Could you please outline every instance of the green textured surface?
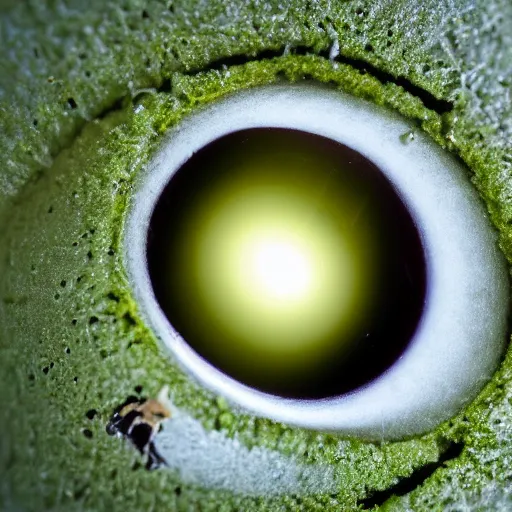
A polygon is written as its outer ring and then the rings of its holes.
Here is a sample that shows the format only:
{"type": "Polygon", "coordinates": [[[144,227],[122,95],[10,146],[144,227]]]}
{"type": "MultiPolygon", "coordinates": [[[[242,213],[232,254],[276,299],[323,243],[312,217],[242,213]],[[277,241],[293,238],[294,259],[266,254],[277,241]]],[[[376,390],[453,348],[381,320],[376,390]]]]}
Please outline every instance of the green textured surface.
{"type": "Polygon", "coordinates": [[[3,216],[0,226],[0,421],[0,508],[7,510],[270,510],[351,510],[384,502],[387,495],[373,494],[414,473],[416,480],[383,505],[384,510],[497,510],[507,506],[510,488],[512,445],[512,400],[510,356],[485,391],[466,411],[431,434],[402,442],[371,444],[287,427],[232,411],[223,401],[195,385],[164,356],[152,333],[140,322],[124,273],[119,241],[136,174],[147,162],[165,130],[202,104],[240,88],[286,80],[316,79],[400,112],[465,161],[500,233],[500,246],[512,263],[511,124],[511,5],[505,0],[491,3],[425,3],[420,7],[414,2],[292,2],[287,8],[272,2],[89,2],[31,2],[4,8],[0,20],[0,152],[4,156],[0,170],[0,200],[3,216]],[[146,394],[155,394],[164,382],[171,384],[173,403],[200,420],[207,430],[218,429],[249,446],[263,446],[309,464],[326,463],[334,467],[339,487],[336,493],[306,496],[246,497],[225,491],[188,486],[174,472],[131,469],[139,455],[103,432],[111,409],[141,384],[146,394]],[[422,469],[441,458],[451,443],[464,443],[462,454],[443,465],[423,483],[422,469]],[[94,408],[100,413],[91,421],[84,414],[94,408]],[[365,61],[372,65],[361,73],[365,61]]]}

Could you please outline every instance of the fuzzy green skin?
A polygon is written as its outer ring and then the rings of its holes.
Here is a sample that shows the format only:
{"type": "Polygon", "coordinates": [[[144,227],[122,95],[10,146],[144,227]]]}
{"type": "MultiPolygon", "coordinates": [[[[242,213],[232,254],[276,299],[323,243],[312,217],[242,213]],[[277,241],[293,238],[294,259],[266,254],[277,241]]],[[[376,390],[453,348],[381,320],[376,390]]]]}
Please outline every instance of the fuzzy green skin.
{"type": "MultiPolygon", "coordinates": [[[[506,171],[509,154],[501,142],[500,128],[483,122],[466,97],[457,93],[458,75],[421,45],[421,35],[443,14],[441,9],[425,10],[415,27],[419,40],[404,38],[400,15],[371,19],[369,6],[348,4],[325,7],[295,1],[284,13],[275,5],[270,12],[258,3],[175,4],[169,19],[158,2],[147,4],[148,18],[141,18],[142,6],[134,0],[124,9],[100,4],[83,17],[70,11],[51,21],[61,39],[74,42],[71,46],[50,45],[44,57],[14,61],[11,54],[0,60],[2,67],[19,73],[26,65],[41,82],[33,84],[21,75],[16,89],[4,82],[2,109],[0,146],[12,161],[0,170],[3,212],[0,234],[0,369],[2,437],[0,441],[0,509],[53,510],[266,510],[356,510],[361,499],[436,459],[450,440],[465,442],[465,451],[408,495],[387,501],[384,510],[441,510],[468,499],[478,505],[478,493],[494,481],[498,492],[510,476],[512,449],[511,370],[510,354],[492,382],[468,409],[430,434],[402,442],[375,444],[292,428],[237,413],[222,400],[195,384],[165,356],[154,336],[140,320],[124,273],[121,246],[122,228],[136,177],[159,143],[161,134],[202,104],[241,88],[285,80],[298,81],[307,76],[400,112],[465,161],[499,231],[502,250],[512,263],[512,203],[506,171]],[[342,485],[334,496],[246,498],[224,491],[189,488],[173,472],[132,470],[139,455],[103,431],[112,409],[140,384],[148,396],[170,383],[174,403],[202,421],[206,429],[219,429],[250,446],[264,446],[308,463],[325,462],[335,466],[342,485]],[[407,78],[440,98],[455,99],[455,110],[440,117],[398,86],[316,56],[285,56],[208,72],[209,63],[232,54],[254,54],[266,50],[305,45],[313,52],[328,49],[337,33],[342,55],[368,60],[381,69],[407,78]],[[79,28],[88,25],[105,28],[106,53],[99,53],[97,43],[79,28]],[[122,105],[101,120],[92,120],[123,96],[122,105]],[[84,414],[94,408],[100,413],[91,421],[84,414]],[[67,101],[72,96],[79,107],[71,109],[67,101]],[[84,428],[93,432],[91,440],[83,435],[84,428]],[[163,86],[165,90],[138,91],[163,86]],[[117,43],[124,53],[111,50],[117,43]],[[135,115],[135,105],[145,106],[135,115]],[[236,4],[239,13],[228,12],[236,4]]],[[[56,11],[37,6],[32,13],[23,12],[17,22],[33,28],[36,42],[46,37],[41,23],[56,11]]],[[[407,3],[396,2],[391,10],[407,11],[407,3]]],[[[21,45],[17,55],[29,55],[21,45]]]]}

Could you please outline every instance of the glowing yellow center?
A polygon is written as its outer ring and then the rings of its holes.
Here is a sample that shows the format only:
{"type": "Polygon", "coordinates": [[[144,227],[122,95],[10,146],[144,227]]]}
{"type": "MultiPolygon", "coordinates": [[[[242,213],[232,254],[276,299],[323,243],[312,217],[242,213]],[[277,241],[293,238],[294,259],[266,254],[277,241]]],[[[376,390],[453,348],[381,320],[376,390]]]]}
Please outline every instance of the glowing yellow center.
{"type": "Polygon", "coordinates": [[[290,240],[271,239],[255,240],[248,248],[250,260],[247,267],[251,274],[252,287],[259,289],[259,293],[281,300],[296,300],[304,297],[310,289],[313,269],[311,260],[302,247],[290,240]]]}

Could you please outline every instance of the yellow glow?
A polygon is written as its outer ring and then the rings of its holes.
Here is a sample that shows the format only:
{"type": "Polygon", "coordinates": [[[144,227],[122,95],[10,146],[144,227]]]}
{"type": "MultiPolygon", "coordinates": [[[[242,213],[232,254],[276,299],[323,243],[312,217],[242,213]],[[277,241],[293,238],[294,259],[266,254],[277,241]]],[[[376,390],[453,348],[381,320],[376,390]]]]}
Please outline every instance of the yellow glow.
{"type": "MultiPolygon", "coordinates": [[[[269,187],[264,189],[234,182],[231,187],[244,190],[240,195],[225,193],[231,200],[212,194],[212,200],[199,215],[198,220],[186,230],[188,241],[183,244],[192,250],[183,255],[184,266],[189,265],[197,287],[197,293],[205,312],[224,334],[225,339],[237,340],[236,346],[230,345],[230,350],[254,350],[254,356],[286,357],[290,364],[306,364],[322,344],[329,345],[343,343],[359,325],[371,272],[362,270],[369,260],[358,246],[359,236],[341,237],[338,227],[330,218],[316,218],[314,209],[308,202],[307,189],[290,187],[286,190],[269,187]]],[[[363,248],[370,248],[363,240],[363,248]]],[[[224,344],[223,339],[214,342],[224,344]]]]}
{"type": "Polygon", "coordinates": [[[269,237],[253,241],[248,250],[250,258],[247,267],[250,271],[254,287],[264,294],[270,297],[283,300],[296,300],[307,294],[311,285],[313,269],[311,260],[304,249],[291,240],[273,238],[269,237]]]}
{"type": "Polygon", "coordinates": [[[372,280],[373,276],[374,235],[371,224],[364,230],[353,229],[352,224],[365,202],[345,191],[344,183],[328,181],[330,166],[318,159],[312,161],[286,156],[286,161],[268,159],[263,153],[258,159],[248,159],[248,168],[237,168],[229,178],[212,183],[184,224],[178,244],[179,251],[178,266],[181,270],[173,286],[180,288],[180,302],[201,310],[201,317],[190,321],[214,351],[224,352],[228,358],[279,370],[309,368],[333,349],[342,354],[344,346],[350,353],[352,337],[360,330],[367,311],[373,304],[372,280]]]}
{"type": "Polygon", "coordinates": [[[405,268],[399,261],[394,265],[394,255],[401,253],[392,219],[396,209],[389,196],[393,191],[372,180],[372,171],[347,149],[334,148],[318,139],[312,146],[304,137],[291,132],[275,138],[273,133],[261,132],[257,135],[237,134],[235,145],[220,141],[220,150],[199,154],[196,162],[185,168],[159,212],[164,237],[167,223],[170,230],[164,253],[158,256],[152,278],[167,295],[163,301],[175,328],[197,351],[229,374],[246,382],[279,388],[281,381],[300,382],[303,376],[316,374],[332,383],[345,377],[336,374],[338,368],[366,352],[377,359],[393,333],[386,331],[384,341],[373,336],[375,325],[388,329],[386,315],[393,298],[384,286],[405,268]]]}

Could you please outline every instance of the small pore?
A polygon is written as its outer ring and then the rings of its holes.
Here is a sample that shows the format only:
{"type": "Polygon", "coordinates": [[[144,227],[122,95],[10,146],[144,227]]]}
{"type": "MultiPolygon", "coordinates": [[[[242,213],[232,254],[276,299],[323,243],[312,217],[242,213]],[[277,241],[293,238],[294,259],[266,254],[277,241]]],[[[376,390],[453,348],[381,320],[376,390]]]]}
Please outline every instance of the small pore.
{"type": "Polygon", "coordinates": [[[97,410],[93,409],[91,409],[86,412],[86,416],[89,420],[93,420],[97,414],[97,410]]]}
{"type": "Polygon", "coordinates": [[[126,323],[131,326],[135,326],[137,323],[133,316],[128,312],[127,312],[123,315],[123,319],[127,322],[126,323]]]}
{"type": "Polygon", "coordinates": [[[108,299],[113,301],[117,303],[121,302],[119,296],[112,292],[109,292],[107,295],[107,297],[108,299]]]}
{"type": "Polygon", "coordinates": [[[92,439],[93,435],[92,431],[89,429],[83,429],[82,432],[85,437],[89,439],[92,439]]]}
{"type": "Polygon", "coordinates": [[[77,104],[73,97],[69,97],[67,101],[69,107],[74,110],[75,109],[77,108],[77,104]]]}

